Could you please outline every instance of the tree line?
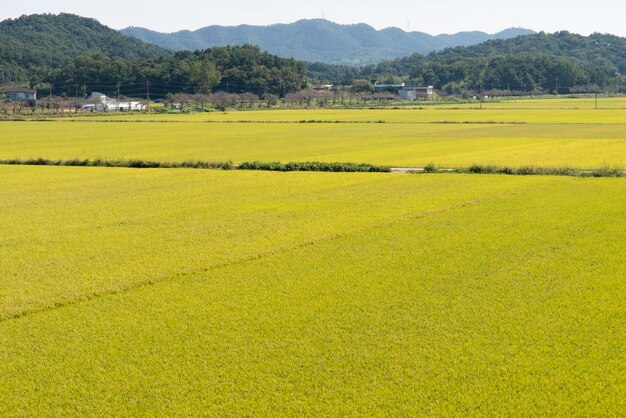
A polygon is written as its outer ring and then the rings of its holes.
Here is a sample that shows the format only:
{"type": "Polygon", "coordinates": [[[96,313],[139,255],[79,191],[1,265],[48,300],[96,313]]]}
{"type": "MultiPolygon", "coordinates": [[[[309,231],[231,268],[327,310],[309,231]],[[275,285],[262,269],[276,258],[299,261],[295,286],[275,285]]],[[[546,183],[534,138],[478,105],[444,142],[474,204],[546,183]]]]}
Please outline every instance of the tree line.
{"type": "Polygon", "coordinates": [[[78,96],[83,97],[94,90],[114,97],[122,96],[139,97],[149,95],[153,98],[163,97],[169,93],[209,94],[213,91],[224,91],[230,93],[251,93],[261,95],[270,94],[281,95],[301,90],[307,86],[306,65],[293,59],[277,57],[261,51],[257,46],[246,45],[240,46],[219,47],[195,52],[181,52],[169,57],[130,60],[119,57],[111,57],[101,51],[81,55],[67,62],[59,68],[44,67],[31,76],[30,85],[45,93],[70,97],[78,96]]]}

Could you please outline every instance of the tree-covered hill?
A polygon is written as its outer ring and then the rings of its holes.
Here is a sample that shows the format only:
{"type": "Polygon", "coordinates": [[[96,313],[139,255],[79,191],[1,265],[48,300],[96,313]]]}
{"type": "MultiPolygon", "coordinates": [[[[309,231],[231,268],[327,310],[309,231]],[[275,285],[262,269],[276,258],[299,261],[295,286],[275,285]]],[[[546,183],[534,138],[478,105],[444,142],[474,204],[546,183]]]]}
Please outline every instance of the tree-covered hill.
{"type": "Polygon", "coordinates": [[[175,53],[122,34],[94,20],[69,14],[51,15],[28,15],[17,19],[0,22],[0,85],[12,83],[26,84],[55,94],[71,96],[88,94],[92,91],[133,96],[147,96],[147,85],[151,85],[152,97],[159,97],[171,92],[209,93],[213,88],[226,91],[281,94],[302,89],[307,85],[305,63],[269,54],[252,45],[222,47],[193,52],[186,51],[175,53]]]}
{"type": "Polygon", "coordinates": [[[622,74],[626,73],[626,39],[613,35],[596,33],[587,37],[564,31],[552,34],[543,33],[504,40],[491,40],[478,45],[462,48],[450,48],[433,55],[440,59],[465,57],[470,58],[489,58],[500,55],[531,54],[535,53],[548,54],[555,57],[567,58],[582,62],[598,65],[611,65],[622,74]]]}
{"type": "Polygon", "coordinates": [[[161,48],[124,35],[101,24],[96,20],[69,14],[54,15],[50,14],[24,16],[0,22],[0,82],[22,79],[46,68],[57,68],[82,54],[100,52],[110,56],[130,60],[171,56],[172,53],[161,48]]]}
{"type": "Polygon", "coordinates": [[[399,59],[383,61],[376,65],[361,68],[361,77],[381,81],[401,80],[421,84],[432,84],[438,89],[454,93],[470,90],[511,90],[521,92],[541,91],[545,92],[552,91],[567,92],[576,87],[580,89],[612,86],[618,89],[626,73],[626,38],[602,34],[593,34],[587,37],[566,32],[559,32],[552,34],[541,33],[504,40],[492,40],[475,46],[451,48],[427,55],[415,54],[399,59]]]}
{"type": "Polygon", "coordinates": [[[193,31],[187,30],[169,34],[161,33],[142,28],[131,27],[121,31],[125,34],[159,46],[173,50],[195,50],[218,46],[252,44],[256,45],[273,54],[284,57],[291,57],[305,61],[336,64],[359,65],[376,63],[383,59],[401,57],[415,52],[426,53],[454,46],[473,45],[491,39],[503,39],[533,33],[528,29],[512,28],[493,35],[478,31],[434,36],[421,32],[409,32],[396,28],[378,30],[366,24],[342,25],[321,19],[299,20],[290,24],[278,24],[267,26],[242,25],[229,27],[223,26],[210,26],[193,31]]]}

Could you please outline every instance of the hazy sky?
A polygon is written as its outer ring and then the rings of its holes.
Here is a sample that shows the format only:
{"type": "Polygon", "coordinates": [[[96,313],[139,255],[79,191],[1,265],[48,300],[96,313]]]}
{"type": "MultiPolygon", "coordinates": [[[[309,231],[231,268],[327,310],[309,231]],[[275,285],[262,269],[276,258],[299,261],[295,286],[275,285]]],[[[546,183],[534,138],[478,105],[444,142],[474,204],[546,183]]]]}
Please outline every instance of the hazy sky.
{"type": "Polygon", "coordinates": [[[283,0],[233,0],[227,1],[171,0],[152,0],[148,1],[130,0],[1,0],[0,19],[14,18],[23,14],[68,12],[95,18],[112,28],[119,29],[129,26],[139,26],[165,32],[198,28],[210,25],[221,25],[286,23],[305,18],[325,18],[340,23],[367,23],[379,29],[392,26],[435,34],[456,32],[464,30],[482,30],[492,33],[510,27],[522,27],[550,32],[565,30],[583,34],[595,32],[607,32],[626,37],[626,0],[523,0],[478,0],[474,1],[446,0],[427,1],[403,0],[376,1],[366,0],[319,0],[315,1],[283,0]]]}

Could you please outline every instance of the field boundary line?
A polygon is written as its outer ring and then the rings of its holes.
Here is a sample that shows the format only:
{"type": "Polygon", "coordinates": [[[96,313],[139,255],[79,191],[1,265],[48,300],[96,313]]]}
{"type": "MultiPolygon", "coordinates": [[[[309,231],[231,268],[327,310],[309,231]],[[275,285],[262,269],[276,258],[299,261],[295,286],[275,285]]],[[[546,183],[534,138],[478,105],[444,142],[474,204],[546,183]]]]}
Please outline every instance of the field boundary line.
{"type": "Polygon", "coordinates": [[[228,120],[204,120],[144,119],[81,119],[70,117],[60,117],[56,118],[28,118],[22,119],[18,118],[0,119],[0,123],[5,122],[48,122],[52,123],[57,122],[82,123],[154,123],[165,124],[169,123],[216,124],[281,124],[285,125],[290,124],[294,125],[307,124],[332,125],[337,124],[378,124],[401,125],[481,125],[486,126],[509,125],[622,125],[626,123],[622,122],[558,122],[526,121],[482,121],[460,120],[408,121],[364,120],[335,120],[329,119],[325,120],[321,119],[299,120],[250,120],[246,119],[228,120]]]}
{"type": "Polygon", "coordinates": [[[192,160],[176,162],[133,159],[128,160],[84,159],[55,160],[43,158],[25,159],[0,159],[0,165],[37,166],[95,167],[106,168],[159,169],[178,169],[182,168],[191,169],[232,170],[282,172],[321,172],[344,173],[383,173],[406,174],[479,174],[502,175],[537,176],[599,177],[626,177],[626,170],[620,167],[578,168],[564,166],[558,167],[524,166],[515,167],[474,164],[468,167],[439,167],[432,163],[423,167],[394,167],[364,163],[307,161],[303,162],[264,162],[260,161],[244,162],[237,164],[230,161],[212,161],[192,160]]]}

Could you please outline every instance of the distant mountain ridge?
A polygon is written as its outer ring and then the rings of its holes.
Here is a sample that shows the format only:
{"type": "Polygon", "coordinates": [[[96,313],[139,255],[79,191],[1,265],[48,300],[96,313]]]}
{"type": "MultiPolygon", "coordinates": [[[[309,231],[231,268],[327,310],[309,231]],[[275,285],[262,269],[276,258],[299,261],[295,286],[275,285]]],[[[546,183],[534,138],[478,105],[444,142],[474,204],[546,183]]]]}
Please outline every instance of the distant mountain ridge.
{"type": "Polygon", "coordinates": [[[385,59],[397,58],[418,52],[424,54],[452,47],[475,45],[492,39],[508,39],[523,35],[528,35],[536,33],[528,29],[512,28],[493,34],[475,31],[453,34],[431,35],[421,32],[407,32],[398,28],[390,28],[379,30],[365,24],[343,25],[320,19],[302,20],[289,24],[277,24],[269,26],[258,26],[244,25],[227,27],[223,26],[210,26],[193,31],[186,30],[168,34],[153,31],[144,28],[130,27],[120,31],[124,34],[170,50],[199,50],[216,46],[254,44],[273,54],[310,62],[320,62],[334,64],[359,65],[375,63],[385,59]]]}

